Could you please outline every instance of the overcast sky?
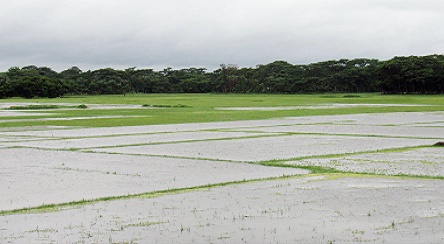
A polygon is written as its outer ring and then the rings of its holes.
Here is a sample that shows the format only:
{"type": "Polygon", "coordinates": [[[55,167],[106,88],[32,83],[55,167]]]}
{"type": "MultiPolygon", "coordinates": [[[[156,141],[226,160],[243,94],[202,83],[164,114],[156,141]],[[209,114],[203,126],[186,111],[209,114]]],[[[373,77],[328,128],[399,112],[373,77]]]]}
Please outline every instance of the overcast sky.
{"type": "Polygon", "coordinates": [[[302,64],[344,58],[352,59],[361,57],[385,60],[397,56],[444,54],[444,0],[155,0],[1,0],[0,5],[0,71],[5,71],[13,66],[22,67],[26,65],[48,66],[58,71],[77,66],[84,71],[108,67],[123,69],[130,67],[161,69],[169,67],[176,68],[203,67],[213,70],[221,64],[236,64],[241,67],[254,67],[258,64],[266,64],[280,59],[295,64],[302,64]]]}

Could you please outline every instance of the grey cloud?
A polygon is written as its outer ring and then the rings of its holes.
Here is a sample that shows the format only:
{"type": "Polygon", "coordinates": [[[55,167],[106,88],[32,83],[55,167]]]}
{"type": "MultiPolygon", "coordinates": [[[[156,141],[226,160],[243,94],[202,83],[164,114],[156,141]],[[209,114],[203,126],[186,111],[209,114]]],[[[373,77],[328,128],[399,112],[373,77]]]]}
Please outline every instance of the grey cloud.
{"type": "Polygon", "coordinates": [[[332,59],[364,57],[386,59],[396,55],[423,55],[444,52],[442,47],[444,32],[441,27],[444,22],[444,2],[432,0],[395,0],[391,1],[375,0],[304,0],[300,1],[288,0],[267,1],[263,0],[192,0],[188,1],[172,0],[157,1],[129,0],[125,1],[105,0],[88,1],[84,0],[71,1],[63,0],[17,0],[0,2],[0,69],[4,70],[14,65],[21,66],[29,64],[46,65],[58,70],[77,65],[84,69],[93,69],[103,67],[125,68],[135,66],[160,68],[173,67],[201,67],[216,68],[221,63],[236,63],[240,66],[253,66],[283,59],[292,63],[306,63],[332,59]]]}

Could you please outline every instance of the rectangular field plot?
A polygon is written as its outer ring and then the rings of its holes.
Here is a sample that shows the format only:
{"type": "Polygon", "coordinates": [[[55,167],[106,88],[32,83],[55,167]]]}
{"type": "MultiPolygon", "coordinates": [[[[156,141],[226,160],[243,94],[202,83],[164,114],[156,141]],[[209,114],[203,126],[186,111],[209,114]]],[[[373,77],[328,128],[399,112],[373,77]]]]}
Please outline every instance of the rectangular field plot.
{"type": "Polygon", "coordinates": [[[141,135],[127,135],[92,138],[65,139],[47,140],[28,142],[19,142],[5,143],[5,145],[11,146],[34,147],[41,148],[64,149],[78,149],[85,148],[106,147],[110,147],[123,145],[140,144],[161,143],[170,142],[217,139],[226,138],[232,138],[254,136],[264,135],[265,134],[241,132],[178,132],[174,133],[165,133],[141,135]]]}
{"type": "Polygon", "coordinates": [[[406,112],[388,113],[366,114],[341,115],[337,116],[325,116],[332,118],[343,118],[344,121],[348,117],[350,121],[354,124],[365,125],[411,125],[425,123],[435,123],[444,121],[444,112],[440,111],[441,112],[412,112],[410,113],[406,112]]]}
{"type": "Polygon", "coordinates": [[[4,210],[35,206],[43,204],[68,202],[84,199],[90,199],[108,196],[116,196],[187,187],[233,181],[241,181],[245,179],[254,179],[287,175],[308,173],[309,171],[298,169],[275,168],[235,163],[144,157],[134,156],[55,151],[47,151],[31,149],[0,149],[1,157],[0,166],[1,170],[0,175],[0,210],[4,210]]]}
{"type": "Polygon", "coordinates": [[[414,125],[419,124],[442,123],[444,122],[444,112],[413,112],[409,113],[405,112],[399,112],[395,113],[358,114],[345,115],[319,116],[295,117],[290,117],[286,119],[295,121],[294,125],[295,124],[322,124],[320,123],[329,124],[342,124],[346,125],[350,124],[361,125],[414,125]]]}
{"type": "MultiPolygon", "coordinates": [[[[444,127],[433,127],[429,125],[429,127],[421,126],[405,126],[400,125],[396,126],[360,125],[321,125],[309,125],[275,126],[256,128],[250,129],[253,131],[257,131],[279,133],[291,132],[296,133],[309,133],[332,134],[357,135],[379,136],[396,137],[405,137],[428,138],[444,139],[444,127]]],[[[243,131],[248,131],[247,129],[243,129],[243,131]]]]}
{"type": "Polygon", "coordinates": [[[35,130],[2,132],[1,134],[12,136],[22,136],[55,139],[69,139],[83,137],[93,137],[116,136],[120,135],[122,136],[143,134],[158,133],[188,132],[223,129],[228,129],[249,127],[261,125],[265,126],[284,125],[295,123],[292,119],[275,119],[271,120],[249,121],[220,122],[204,123],[180,124],[162,125],[140,126],[105,127],[103,128],[76,128],[55,130],[51,129],[34,131],[35,130]]]}
{"type": "Polygon", "coordinates": [[[33,243],[38,241],[48,243],[60,241],[94,243],[108,242],[115,243],[251,243],[436,243],[442,243],[444,239],[442,228],[444,224],[444,182],[440,180],[408,180],[372,177],[338,177],[334,180],[314,176],[305,178],[261,182],[223,187],[146,199],[135,199],[106,202],[50,213],[3,216],[2,221],[7,222],[7,228],[0,228],[0,242],[8,242],[33,243]]]}
{"type": "Polygon", "coordinates": [[[0,132],[5,135],[34,137],[41,138],[60,138],[65,139],[83,137],[100,137],[114,135],[125,135],[154,133],[177,132],[186,132],[193,131],[234,129],[241,130],[258,130],[258,128],[262,128],[278,126],[305,125],[314,125],[321,126],[329,124],[343,125],[347,128],[347,125],[393,125],[404,125],[433,126],[434,123],[438,125],[442,124],[444,120],[444,112],[433,112],[429,113],[402,113],[380,114],[364,114],[344,115],[322,116],[298,117],[292,117],[277,119],[242,121],[201,123],[162,125],[140,126],[131,126],[96,128],[78,128],[62,129],[63,127],[56,129],[47,128],[47,130],[32,130],[32,127],[25,131],[20,131],[0,132]]]}
{"type": "Polygon", "coordinates": [[[413,149],[401,152],[396,152],[374,153],[353,155],[335,158],[326,158],[306,159],[299,161],[292,161],[286,163],[288,164],[305,166],[307,165],[334,168],[342,171],[374,173],[388,175],[394,175],[398,174],[409,175],[440,176],[444,176],[444,148],[435,147],[433,148],[427,148],[413,149]]]}
{"type": "Polygon", "coordinates": [[[16,111],[0,110],[0,118],[3,117],[10,117],[27,116],[41,116],[50,115],[50,113],[42,113],[30,112],[16,111]]]}
{"type": "Polygon", "coordinates": [[[9,136],[7,137],[0,137],[0,143],[3,143],[7,145],[11,143],[12,143],[16,142],[14,143],[26,141],[40,140],[37,138],[21,137],[15,137],[9,136]]]}
{"type": "Polygon", "coordinates": [[[244,161],[244,162],[294,158],[307,156],[333,154],[350,153],[383,149],[415,146],[424,145],[431,145],[436,140],[428,140],[397,138],[387,138],[367,137],[325,136],[297,135],[290,136],[278,136],[274,137],[211,141],[182,143],[158,145],[137,146],[112,148],[95,149],[93,150],[99,152],[150,155],[160,155],[180,157],[201,158],[205,158],[223,160],[244,161]]]}

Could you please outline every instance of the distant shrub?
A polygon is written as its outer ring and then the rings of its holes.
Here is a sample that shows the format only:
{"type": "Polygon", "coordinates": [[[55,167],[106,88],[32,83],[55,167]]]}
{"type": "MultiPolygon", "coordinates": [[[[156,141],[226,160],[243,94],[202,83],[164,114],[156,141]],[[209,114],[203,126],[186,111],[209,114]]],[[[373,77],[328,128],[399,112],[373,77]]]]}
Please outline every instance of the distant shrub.
{"type": "Polygon", "coordinates": [[[191,107],[186,105],[181,104],[173,105],[153,105],[145,104],[141,106],[146,107],[151,107],[166,108],[180,108],[191,107]]]}
{"type": "Polygon", "coordinates": [[[434,146],[440,147],[444,147],[444,141],[442,141],[435,143],[434,146]]]}
{"type": "Polygon", "coordinates": [[[12,110],[29,110],[46,109],[57,109],[60,107],[56,105],[28,105],[26,106],[10,106],[9,109],[12,110]]]}

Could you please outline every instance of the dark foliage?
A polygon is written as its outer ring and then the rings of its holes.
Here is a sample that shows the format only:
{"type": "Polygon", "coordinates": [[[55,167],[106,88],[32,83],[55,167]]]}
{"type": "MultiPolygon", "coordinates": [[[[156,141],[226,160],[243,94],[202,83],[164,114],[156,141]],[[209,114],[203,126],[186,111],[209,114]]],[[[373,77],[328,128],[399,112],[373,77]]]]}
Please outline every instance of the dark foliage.
{"type": "Polygon", "coordinates": [[[22,68],[12,67],[6,72],[0,73],[0,98],[13,97],[57,97],[67,94],[114,94],[137,93],[206,93],[210,92],[223,93],[287,93],[291,94],[306,93],[341,92],[348,93],[377,92],[395,94],[444,94],[444,55],[438,55],[424,56],[396,57],[387,61],[380,61],[373,59],[334,60],[304,65],[293,65],[284,61],[277,61],[264,65],[259,65],[255,68],[239,68],[235,65],[221,65],[219,69],[209,73],[203,68],[194,68],[175,70],[168,68],[161,71],[155,71],[151,69],[143,69],[129,68],[125,70],[117,70],[109,68],[83,72],[76,66],[58,73],[47,67],[26,66],[22,68]]]}

